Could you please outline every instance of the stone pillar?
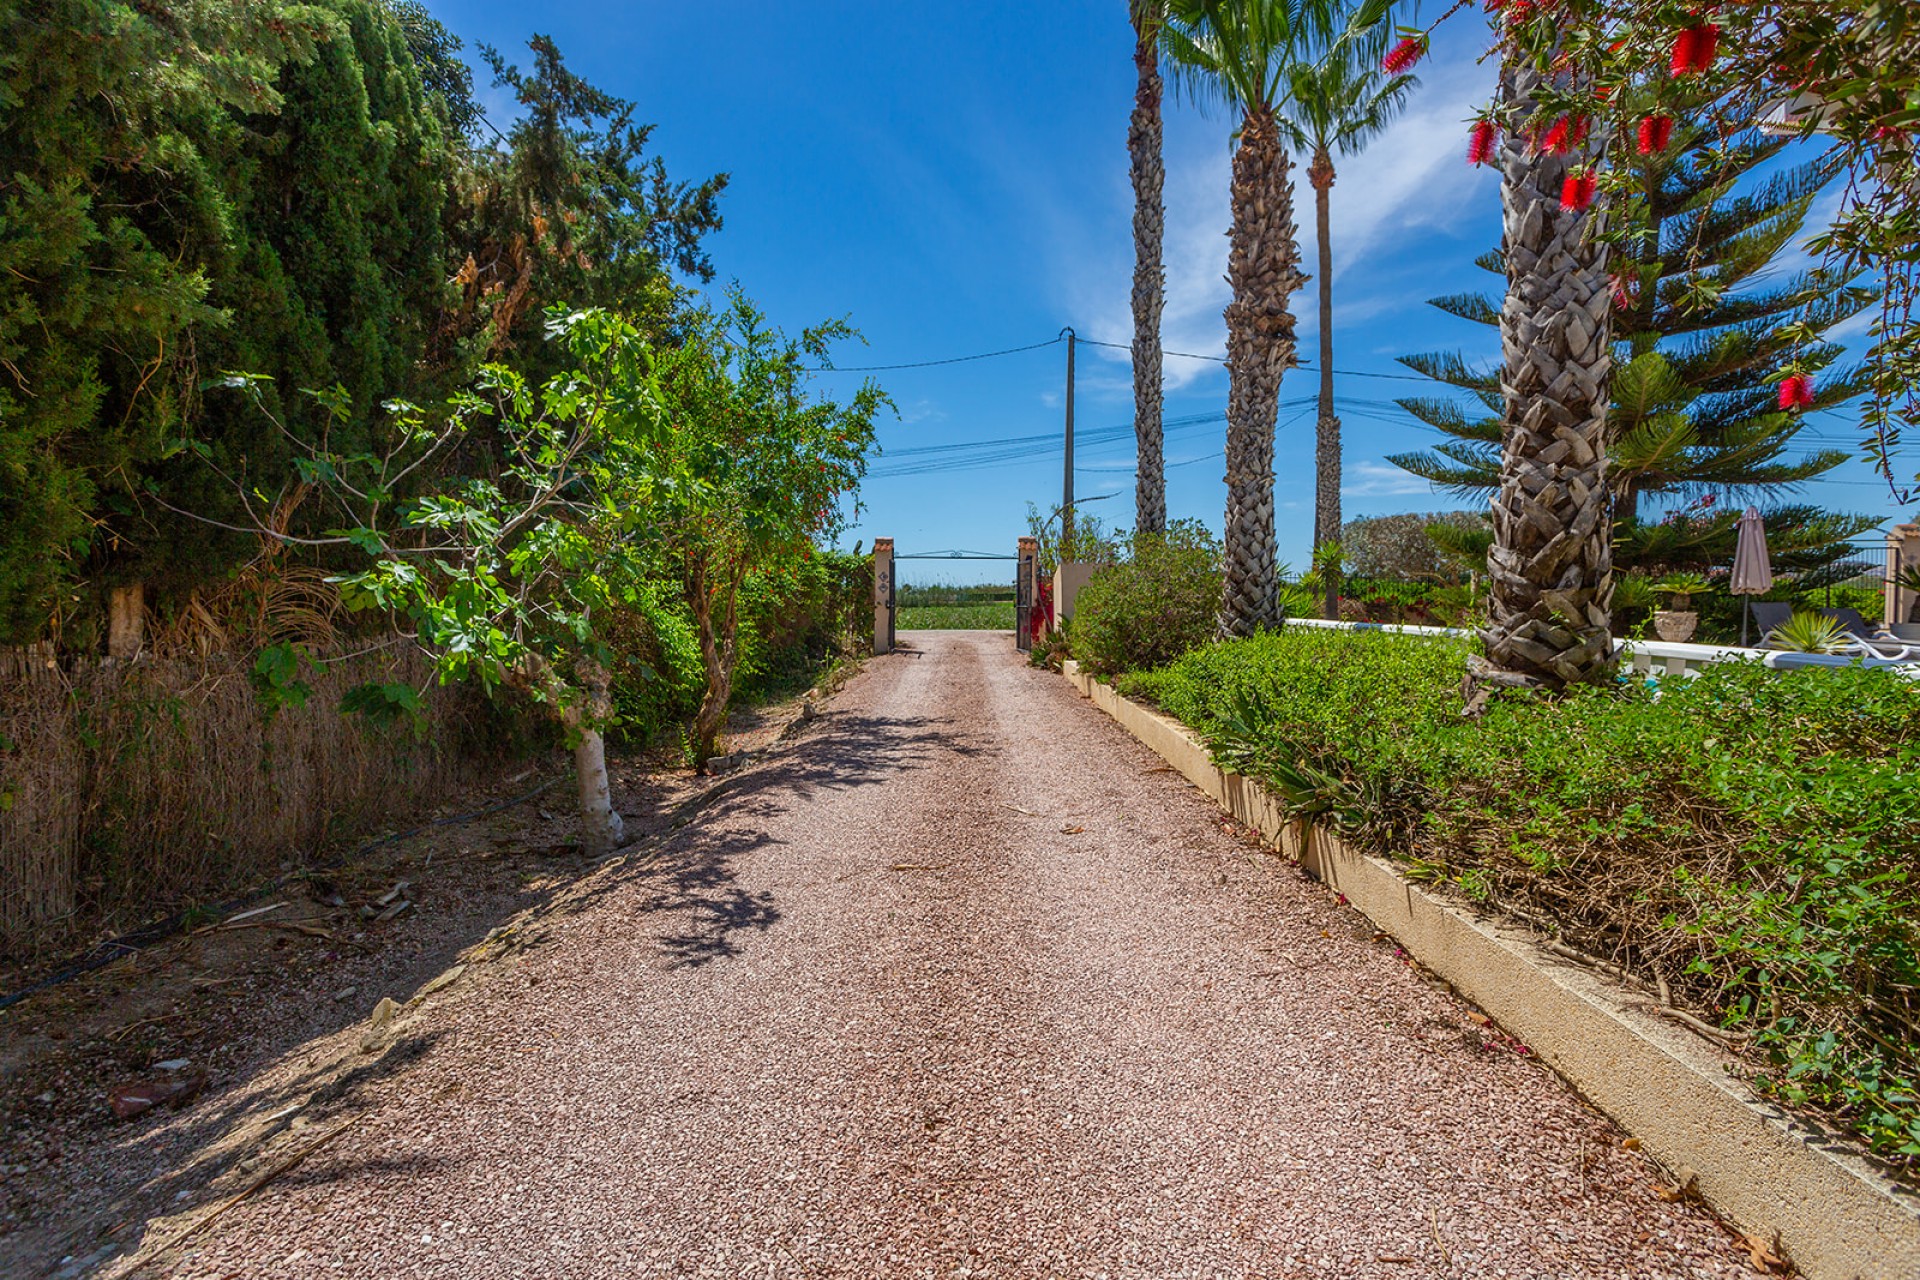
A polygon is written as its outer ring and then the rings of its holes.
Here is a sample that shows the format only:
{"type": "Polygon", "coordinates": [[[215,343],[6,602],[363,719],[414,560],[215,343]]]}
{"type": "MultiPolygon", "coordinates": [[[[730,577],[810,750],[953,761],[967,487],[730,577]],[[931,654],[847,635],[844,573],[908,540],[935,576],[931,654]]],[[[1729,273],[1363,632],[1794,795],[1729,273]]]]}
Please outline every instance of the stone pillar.
{"type": "Polygon", "coordinates": [[[1092,563],[1063,561],[1058,567],[1054,579],[1053,603],[1055,619],[1063,621],[1069,619],[1074,615],[1076,597],[1098,566],[1092,563]]]}
{"type": "Polygon", "coordinates": [[[1034,606],[1039,578],[1039,545],[1036,537],[1027,536],[1018,538],[1017,551],[1016,603],[1015,637],[1017,650],[1024,652],[1031,648],[1031,611],[1034,606]]]}
{"type": "Polygon", "coordinates": [[[1887,534],[1887,566],[1885,574],[1884,597],[1885,604],[1883,621],[1889,625],[1906,623],[1912,618],[1917,594],[1896,582],[1896,574],[1920,567],[1920,522],[1894,526],[1887,534]]]}
{"type": "Polygon", "coordinates": [[[144,640],[144,589],[141,583],[111,588],[109,595],[108,657],[129,661],[139,653],[144,640]]]}
{"type": "Polygon", "coordinates": [[[877,655],[890,653],[893,647],[895,590],[894,585],[893,538],[875,538],[873,552],[874,574],[874,631],[873,652],[877,655]]]}

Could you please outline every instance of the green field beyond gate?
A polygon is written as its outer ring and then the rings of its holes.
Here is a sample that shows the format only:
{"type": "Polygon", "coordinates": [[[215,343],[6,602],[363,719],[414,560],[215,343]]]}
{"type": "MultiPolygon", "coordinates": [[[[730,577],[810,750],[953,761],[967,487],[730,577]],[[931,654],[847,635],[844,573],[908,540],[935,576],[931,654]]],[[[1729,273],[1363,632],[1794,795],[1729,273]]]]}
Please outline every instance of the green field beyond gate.
{"type": "Polygon", "coordinates": [[[896,630],[1013,630],[1015,623],[1015,593],[1012,584],[986,584],[967,586],[936,585],[920,586],[901,585],[897,590],[896,630]]]}

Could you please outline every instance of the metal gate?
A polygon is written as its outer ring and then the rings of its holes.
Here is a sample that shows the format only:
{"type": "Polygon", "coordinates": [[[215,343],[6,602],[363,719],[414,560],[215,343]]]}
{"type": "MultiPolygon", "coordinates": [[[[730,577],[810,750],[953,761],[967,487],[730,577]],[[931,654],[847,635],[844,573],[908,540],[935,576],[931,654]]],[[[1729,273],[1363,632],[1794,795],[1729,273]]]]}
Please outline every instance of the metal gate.
{"type": "Polygon", "coordinates": [[[1034,602],[1034,560],[1030,557],[1023,556],[1018,558],[1016,590],[1016,621],[1015,630],[1016,648],[1022,652],[1030,651],[1031,645],[1031,619],[1034,602]]]}
{"type": "Polygon", "coordinates": [[[887,651],[892,652],[897,646],[896,634],[897,628],[897,586],[898,572],[897,567],[890,565],[885,584],[886,596],[886,625],[887,651]]]}
{"type": "MultiPolygon", "coordinates": [[[[1016,642],[1022,650],[1028,648],[1027,627],[1032,586],[1028,562],[1021,561],[1022,573],[1016,587],[1016,642]]],[[[922,553],[893,554],[893,562],[905,560],[987,561],[1019,561],[1018,556],[957,550],[922,553]]],[[[895,606],[895,590],[899,573],[896,567],[887,578],[887,593],[889,640],[891,644],[894,618],[898,615],[895,606]]]]}

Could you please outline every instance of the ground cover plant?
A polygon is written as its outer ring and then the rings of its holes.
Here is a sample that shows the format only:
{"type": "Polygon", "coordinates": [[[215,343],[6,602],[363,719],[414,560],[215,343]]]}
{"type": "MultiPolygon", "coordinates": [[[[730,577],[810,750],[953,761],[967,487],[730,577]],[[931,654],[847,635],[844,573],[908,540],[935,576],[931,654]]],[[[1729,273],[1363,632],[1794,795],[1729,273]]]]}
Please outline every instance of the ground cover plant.
{"type": "Polygon", "coordinates": [[[1832,1112],[1910,1176],[1920,1171],[1920,899],[1915,873],[1920,846],[1920,687],[1884,670],[1846,669],[1777,673],[1747,662],[1715,665],[1697,678],[1578,689],[1556,698],[1511,693],[1474,722],[1458,715],[1469,643],[1299,629],[1201,649],[1164,668],[1124,676],[1122,690],[1150,699],[1204,734],[1221,764],[1265,779],[1296,813],[1329,824],[1362,848],[1400,858],[1405,870],[1536,925],[1712,1023],[1765,1067],[1757,1082],[1782,1099],[1832,1112]]]}

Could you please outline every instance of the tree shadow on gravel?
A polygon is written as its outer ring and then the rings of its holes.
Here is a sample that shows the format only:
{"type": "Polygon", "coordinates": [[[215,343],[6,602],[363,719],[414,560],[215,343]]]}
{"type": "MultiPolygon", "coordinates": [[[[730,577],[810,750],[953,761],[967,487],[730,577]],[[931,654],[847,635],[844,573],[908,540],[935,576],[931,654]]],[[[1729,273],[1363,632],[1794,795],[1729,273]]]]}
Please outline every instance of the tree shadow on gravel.
{"type": "Polygon", "coordinates": [[[684,923],[678,931],[662,934],[657,941],[671,968],[695,968],[739,954],[737,936],[746,932],[765,932],[780,920],[781,913],[770,892],[745,890],[736,883],[735,860],[774,842],[762,832],[728,830],[698,841],[693,847],[654,864],[650,878],[658,882],[658,891],[640,904],[639,914],[674,916],[684,923]]]}
{"type": "MultiPolygon", "coordinates": [[[[127,1140],[153,1148],[164,1169],[141,1188],[142,1199],[155,1206],[178,1204],[174,1196],[201,1193],[224,1174],[248,1169],[238,1161],[259,1155],[263,1171],[355,1116],[375,1113],[381,1103],[373,1087],[428,1057],[448,1033],[442,1029],[401,1033],[378,1057],[316,1057],[305,1070],[268,1089],[241,1087],[221,1089],[197,1101],[163,1132],[128,1133],[127,1140]],[[252,1129],[240,1147],[221,1143],[221,1136],[252,1129]],[[182,1145],[185,1154],[161,1154],[182,1145]]],[[[124,1217],[103,1232],[89,1235],[86,1253],[109,1241],[123,1257],[151,1247],[167,1248],[186,1229],[184,1221],[155,1215],[124,1217]]],[[[273,1180],[272,1188],[342,1179],[353,1171],[332,1152],[309,1165],[304,1162],[273,1180]]],[[[369,1129],[357,1136],[364,1143],[374,1132],[369,1129]]],[[[356,1135],[342,1134],[342,1144],[350,1144],[356,1135]]],[[[232,1183],[223,1191],[229,1193],[242,1183],[232,1183]]]]}
{"type": "Polygon", "coordinates": [[[625,888],[649,890],[634,910],[635,915],[672,917],[677,925],[656,939],[669,969],[696,968],[738,955],[742,935],[766,932],[781,920],[781,909],[770,892],[746,890],[739,885],[738,862],[774,843],[765,824],[825,792],[841,792],[878,785],[951,756],[969,758],[991,753],[995,747],[957,729],[951,718],[830,713],[796,739],[718,785],[702,816],[668,837],[654,854],[572,895],[553,910],[570,915],[589,910],[625,888]]]}
{"type": "Polygon", "coordinates": [[[805,800],[822,791],[845,791],[880,784],[950,757],[969,759],[993,755],[999,750],[989,736],[962,731],[957,720],[947,717],[830,713],[772,758],[756,765],[726,785],[730,795],[737,797],[765,797],[771,800],[805,800]]]}
{"type": "MultiPolygon", "coordinates": [[[[546,862],[550,877],[503,902],[502,914],[445,919],[452,928],[381,953],[377,969],[348,957],[328,983],[361,987],[358,999],[304,997],[300,1020],[267,1042],[238,1073],[181,1111],[121,1124],[106,1118],[104,1105],[64,1137],[79,1158],[117,1148],[122,1163],[102,1170],[106,1190],[61,1203],[80,1188],[71,1180],[21,1203],[31,1212],[0,1239],[0,1274],[50,1274],[63,1254],[87,1255],[110,1243],[126,1254],[155,1233],[176,1231],[168,1214],[179,1192],[202,1193],[257,1144],[237,1148],[222,1139],[239,1129],[254,1131],[273,1159],[350,1116],[381,1107],[390,1080],[433,1052],[448,1032],[444,1027],[407,1031],[379,1057],[360,1056],[356,1046],[315,1052],[320,1040],[363,1021],[380,993],[402,1001],[428,979],[511,923],[512,954],[558,938],[549,926],[602,905],[655,928],[663,962],[670,969],[693,969],[737,956],[746,937],[772,929],[783,917],[774,895],[740,885],[745,861],[773,844],[771,820],[825,794],[882,786],[952,758],[977,758],[997,751],[990,737],[965,730],[957,718],[828,710],[700,798],[631,815],[647,836],[625,858],[598,867],[582,859],[546,862]],[[301,1067],[265,1083],[264,1070],[312,1052],[301,1067]],[[288,1128],[296,1118],[313,1126],[296,1135],[288,1128]]],[[[336,1155],[277,1180],[293,1185],[305,1177],[349,1178],[357,1165],[336,1155]]],[[[242,1031],[247,1008],[241,1000],[229,1014],[242,1031]]],[[[367,1137],[349,1132],[340,1139],[342,1153],[367,1137]]]]}

